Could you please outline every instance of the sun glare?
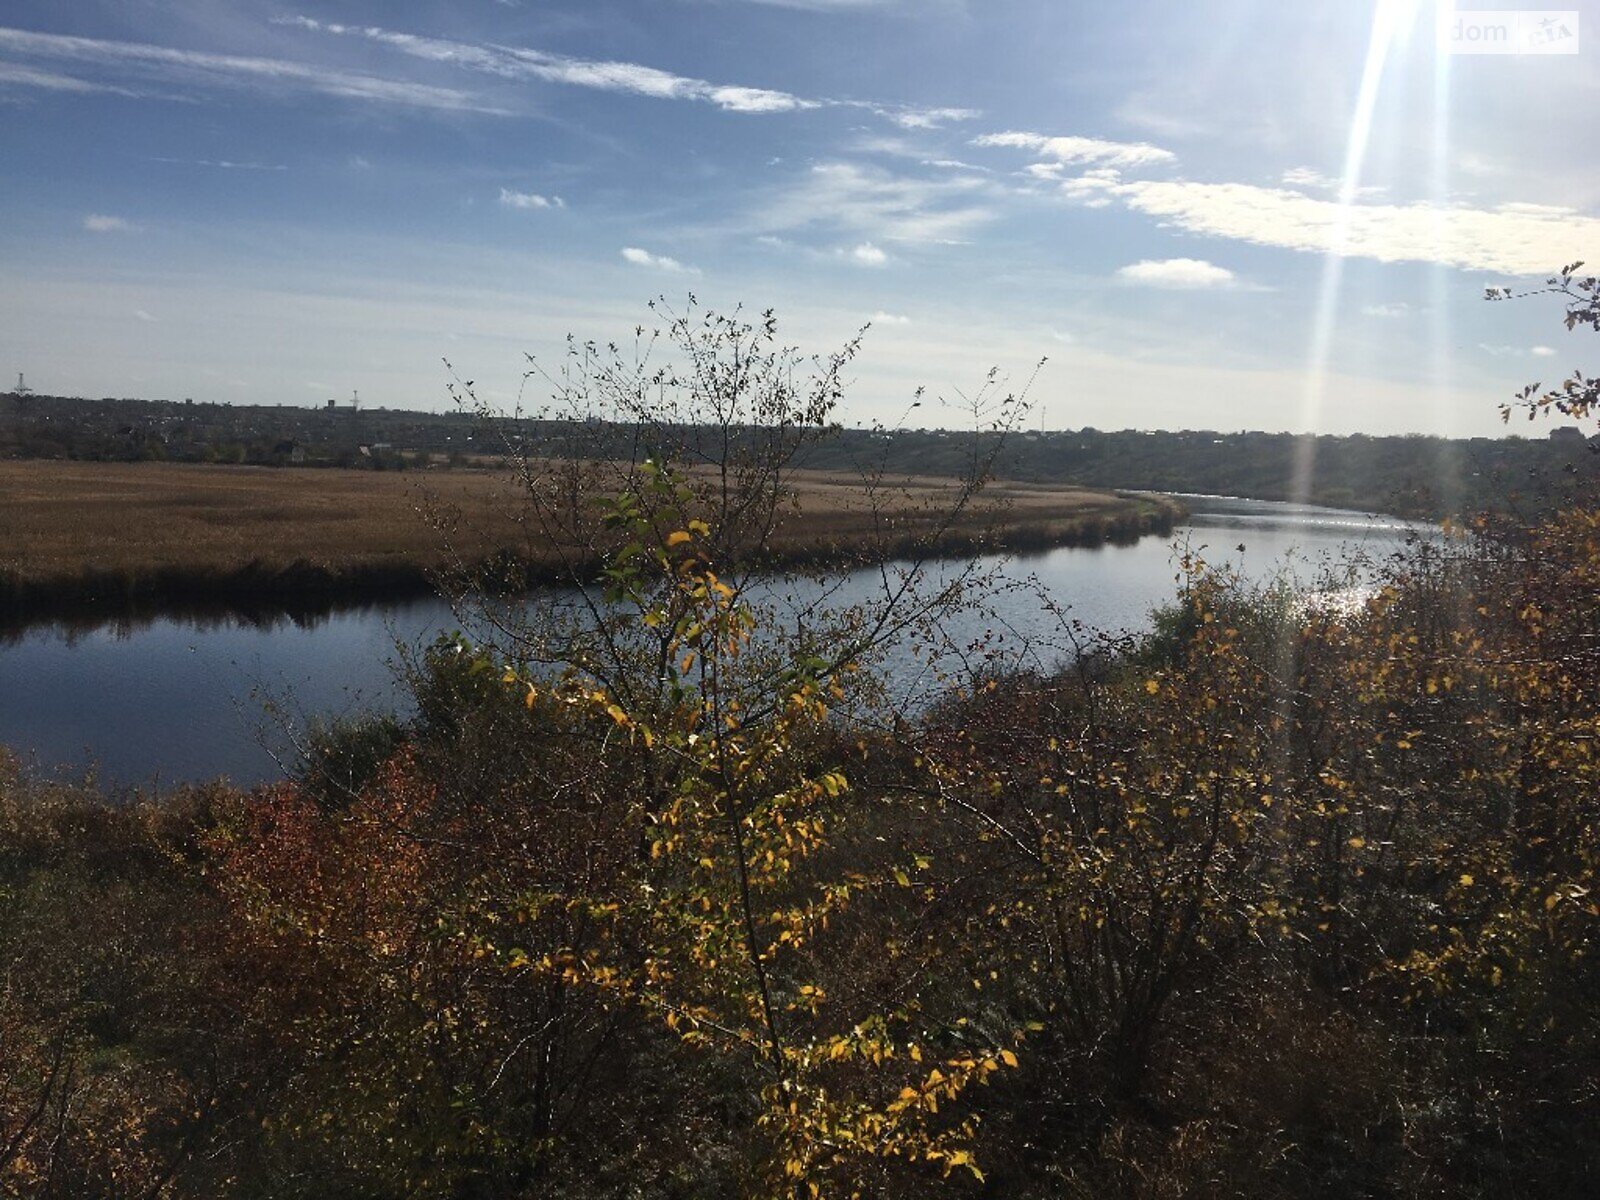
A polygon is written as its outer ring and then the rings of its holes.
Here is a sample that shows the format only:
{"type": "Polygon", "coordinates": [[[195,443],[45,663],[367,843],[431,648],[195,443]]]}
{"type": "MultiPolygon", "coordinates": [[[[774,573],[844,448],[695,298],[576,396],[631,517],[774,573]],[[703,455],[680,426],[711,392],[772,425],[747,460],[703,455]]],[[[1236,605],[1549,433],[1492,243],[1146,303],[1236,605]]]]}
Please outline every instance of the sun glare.
{"type": "MultiPolygon", "coordinates": [[[[1423,0],[1378,0],[1373,9],[1369,38],[1358,94],[1350,120],[1337,197],[1339,214],[1329,250],[1324,258],[1305,371],[1301,408],[1301,427],[1310,434],[1319,430],[1326,393],[1328,368],[1333,336],[1336,330],[1351,210],[1359,194],[1381,87],[1395,47],[1409,35],[1423,0]]],[[[1298,450],[1293,486],[1294,499],[1304,502],[1309,496],[1315,471],[1315,445],[1308,440],[1298,450]]]]}

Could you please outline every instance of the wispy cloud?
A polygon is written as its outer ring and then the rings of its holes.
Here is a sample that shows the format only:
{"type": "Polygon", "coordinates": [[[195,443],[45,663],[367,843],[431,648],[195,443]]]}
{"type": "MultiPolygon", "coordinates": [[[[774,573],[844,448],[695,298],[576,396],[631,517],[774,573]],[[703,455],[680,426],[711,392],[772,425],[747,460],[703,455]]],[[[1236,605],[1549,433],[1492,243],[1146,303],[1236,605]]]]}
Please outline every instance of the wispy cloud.
{"type": "Polygon", "coordinates": [[[879,168],[844,162],[825,162],[811,167],[798,187],[785,188],[758,218],[764,232],[820,226],[852,232],[870,241],[941,242],[961,241],[975,228],[996,216],[988,201],[991,185],[981,178],[960,174],[928,178],[897,174],[879,168]]]}
{"type": "Polygon", "coordinates": [[[171,165],[194,166],[228,170],[261,171],[281,172],[289,169],[283,164],[271,164],[249,161],[194,159],[167,157],[151,157],[148,161],[171,165]]]}
{"type": "Polygon", "coordinates": [[[1080,136],[1051,136],[1025,131],[1008,131],[982,135],[971,140],[973,145],[983,147],[1004,147],[1024,149],[1062,164],[1088,164],[1124,168],[1168,164],[1176,161],[1176,155],[1171,151],[1143,142],[1127,143],[1080,136]]]}
{"type": "Polygon", "coordinates": [[[100,214],[87,214],[83,220],[83,228],[87,231],[97,233],[126,232],[134,231],[136,227],[126,219],[120,216],[100,214]]]}
{"type": "MultiPolygon", "coordinates": [[[[1281,182],[1289,186],[1303,189],[1308,188],[1335,193],[1343,190],[1343,181],[1339,178],[1326,175],[1309,166],[1300,166],[1284,171],[1281,177],[1281,182]]],[[[1386,187],[1375,185],[1359,185],[1352,190],[1352,197],[1359,197],[1380,195],[1387,191],[1386,187]]]]}
{"type": "Polygon", "coordinates": [[[833,102],[841,104],[854,103],[858,107],[866,107],[907,129],[933,129],[948,124],[976,119],[983,114],[977,109],[957,107],[936,107],[932,108],[900,107],[852,102],[833,102]]]}
{"type": "Polygon", "coordinates": [[[743,2],[756,4],[769,7],[776,7],[827,12],[857,11],[901,8],[905,0],[743,0],[743,2]]]}
{"type": "Polygon", "coordinates": [[[238,87],[277,93],[307,92],[348,99],[442,110],[500,112],[462,91],[283,60],[192,51],[138,43],[39,33],[0,27],[0,50],[21,56],[71,61],[109,71],[119,71],[172,83],[238,87]]]}
{"type": "MultiPolygon", "coordinates": [[[[1181,179],[1125,179],[1117,167],[1169,161],[1168,152],[1138,144],[1131,145],[1070,138],[1057,140],[1056,163],[1032,163],[1024,172],[1040,182],[1056,182],[1063,198],[1096,208],[1118,203],[1186,232],[1308,252],[1395,262],[1413,261],[1517,275],[1545,274],[1566,261],[1600,258],[1600,220],[1567,207],[1514,202],[1491,208],[1424,202],[1405,203],[1342,202],[1293,189],[1232,182],[1212,183],[1181,179]],[[1056,164],[1076,161],[1099,165],[1070,178],[1056,164]]],[[[1012,133],[980,136],[977,143],[1046,153],[1040,135],[1012,133]]],[[[1295,168],[1286,174],[1306,187],[1334,183],[1309,168],[1295,168]]]]}
{"type": "Polygon", "coordinates": [[[157,322],[157,318],[146,310],[142,309],[134,309],[133,316],[142,322],[153,323],[157,322]]]}
{"type": "Polygon", "coordinates": [[[734,113],[768,114],[841,107],[865,109],[907,128],[930,128],[978,115],[970,109],[930,108],[864,101],[804,97],[785,91],[743,85],[721,84],[632,62],[588,59],[524,47],[471,43],[416,35],[372,26],[353,26],[298,15],[277,22],[309,31],[362,38],[427,61],[455,66],[506,79],[533,79],[556,84],[639,95],[657,99],[704,102],[734,113]]]}
{"type": "Polygon", "coordinates": [[[1163,260],[1143,260],[1120,268],[1116,274],[1124,281],[1141,285],[1175,289],[1213,288],[1230,286],[1237,281],[1232,271],[1203,260],[1188,258],[1174,258],[1163,260]]]}
{"type": "Polygon", "coordinates": [[[1112,193],[1121,180],[1121,173],[1113,168],[1104,167],[1092,168],[1076,176],[1068,176],[1059,164],[1037,164],[1030,164],[1025,173],[1036,179],[1054,182],[1060,195],[1087,208],[1102,208],[1110,205],[1112,193]]]}
{"type": "Polygon", "coordinates": [[[672,273],[699,274],[699,269],[688,266],[673,258],[663,255],[659,255],[638,247],[626,247],[621,250],[621,257],[631,264],[672,273]]]}
{"type": "Polygon", "coordinates": [[[1503,344],[1479,343],[1479,349],[1497,358],[1520,358],[1530,356],[1542,358],[1554,357],[1558,351],[1547,345],[1535,345],[1527,348],[1503,344]]]}
{"type": "Polygon", "coordinates": [[[1409,315],[1411,311],[1410,306],[1403,302],[1385,303],[1365,305],[1361,308],[1362,314],[1367,316],[1388,319],[1395,319],[1404,317],[1409,315]]]}
{"type": "Polygon", "coordinates": [[[885,265],[888,261],[888,256],[881,248],[870,242],[864,242],[848,250],[848,257],[857,264],[872,267],[879,267],[885,265]]]}
{"type": "Polygon", "coordinates": [[[521,193],[505,188],[500,188],[499,201],[501,206],[514,209],[527,210],[558,209],[566,207],[565,201],[559,196],[547,196],[536,193],[521,193]]]}
{"type": "Polygon", "coordinates": [[[937,9],[957,14],[964,13],[969,10],[969,0],[721,0],[725,3],[743,3],[772,8],[779,8],[837,15],[853,13],[872,13],[904,16],[925,19],[934,15],[937,9]]]}
{"type": "Polygon", "coordinates": [[[876,325],[898,326],[902,327],[912,325],[912,320],[909,316],[878,310],[871,314],[869,322],[876,325]]]}
{"type": "Polygon", "coordinates": [[[86,80],[56,72],[27,67],[16,63],[0,62],[0,89],[11,88],[32,88],[65,93],[106,93],[134,97],[140,95],[136,91],[107,84],[86,80]]]}

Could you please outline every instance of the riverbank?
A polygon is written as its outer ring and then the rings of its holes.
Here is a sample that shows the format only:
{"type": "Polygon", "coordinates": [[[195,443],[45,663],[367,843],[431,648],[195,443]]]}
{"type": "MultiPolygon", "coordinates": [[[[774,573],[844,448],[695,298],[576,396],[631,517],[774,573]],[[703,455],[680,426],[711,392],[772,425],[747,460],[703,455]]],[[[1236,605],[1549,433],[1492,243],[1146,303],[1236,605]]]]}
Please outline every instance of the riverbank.
{"type": "MultiPolygon", "coordinates": [[[[503,474],[485,471],[405,473],[196,465],[20,461],[0,463],[0,622],[15,628],[41,620],[117,618],[160,609],[237,608],[247,612],[325,611],[341,604],[429,595],[443,569],[492,563],[530,584],[564,578],[567,569],[550,547],[530,543],[514,484],[503,474]]],[[[983,503],[945,529],[936,524],[952,482],[927,476],[900,480],[888,513],[871,514],[859,501],[859,481],[844,472],[811,471],[797,476],[798,510],[767,547],[775,563],[828,562],[923,551],[1028,550],[1119,541],[1170,531],[1184,510],[1170,499],[1052,485],[996,483],[985,490],[983,503]],[[894,533],[880,532],[886,514],[894,533]]]]}

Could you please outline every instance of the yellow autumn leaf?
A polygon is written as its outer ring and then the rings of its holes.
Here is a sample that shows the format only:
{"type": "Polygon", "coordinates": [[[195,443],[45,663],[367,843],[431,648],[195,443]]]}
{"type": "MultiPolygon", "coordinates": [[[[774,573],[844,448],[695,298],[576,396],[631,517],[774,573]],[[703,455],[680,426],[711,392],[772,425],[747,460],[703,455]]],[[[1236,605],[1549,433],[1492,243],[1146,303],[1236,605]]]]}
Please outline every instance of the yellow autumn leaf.
{"type": "Polygon", "coordinates": [[[669,534],[666,540],[666,547],[671,548],[690,542],[692,539],[692,534],[685,530],[678,530],[669,534]]]}

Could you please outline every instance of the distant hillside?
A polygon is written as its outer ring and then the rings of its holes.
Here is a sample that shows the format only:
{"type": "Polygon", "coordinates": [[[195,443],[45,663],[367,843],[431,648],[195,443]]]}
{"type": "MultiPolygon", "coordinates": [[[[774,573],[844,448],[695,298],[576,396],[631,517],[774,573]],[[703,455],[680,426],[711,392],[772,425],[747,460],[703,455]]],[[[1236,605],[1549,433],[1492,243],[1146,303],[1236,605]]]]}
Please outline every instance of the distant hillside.
{"type": "MultiPolygon", "coordinates": [[[[1574,428],[1541,439],[1332,436],[1305,437],[1281,433],[1188,431],[1104,431],[1088,430],[1014,434],[997,459],[996,473],[1004,478],[1034,482],[1069,482],[1085,486],[1233,495],[1264,499],[1301,499],[1316,503],[1430,517],[1482,510],[1541,511],[1561,506],[1600,478],[1600,452],[1574,428]],[[1303,494],[1296,482],[1302,469],[1308,471],[1309,491],[1303,494]]],[[[878,449],[896,469],[928,474],[959,470],[971,441],[936,431],[905,431],[890,435],[878,449]]],[[[875,435],[851,431],[815,455],[818,466],[840,466],[866,452],[875,435]]]]}
{"type": "MultiPolygon", "coordinates": [[[[997,460],[997,474],[1018,481],[1080,484],[1089,487],[1228,494],[1267,499],[1303,498],[1320,503],[1431,517],[1485,509],[1532,512],[1558,507],[1600,478],[1600,455],[1576,428],[1558,429],[1539,439],[1328,436],[1197,431],[1075,431],[1013,434],[997,460]],[[1302,497],[1295,480],[1309,466],[1309,491],[1302,497]]],[[[119,399],[92,399],[0,394],[0,457],[132,461],[148,460],[384,469],[489,465],[525,441],[557,454],[571,425],[504,418],[487,422],[466,412],[434,413],[336,406],[301,408],[119,399]]],[[[874,431],[843,429],[837,438],[808,452],[804,466],[845,470],[881,463],[894,473],[959,474],[972,454],[973,435],[939,430],[874,431]]],[[[638,431],[617,427],[598,440],[614,442],[617,454],[638,450],[638,431]]],[[[582,441],[592,451],[597,429],[585,426],[582,441]]]]}

